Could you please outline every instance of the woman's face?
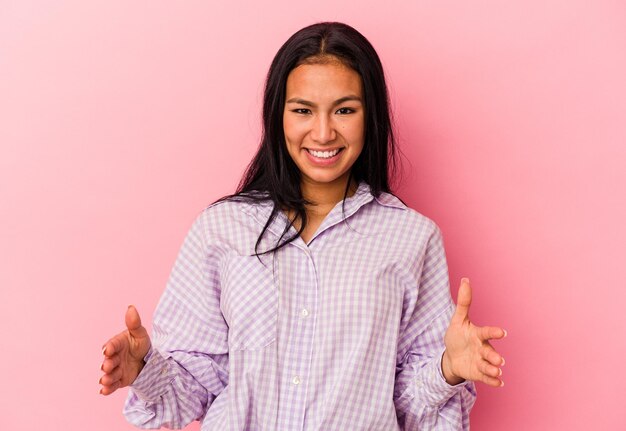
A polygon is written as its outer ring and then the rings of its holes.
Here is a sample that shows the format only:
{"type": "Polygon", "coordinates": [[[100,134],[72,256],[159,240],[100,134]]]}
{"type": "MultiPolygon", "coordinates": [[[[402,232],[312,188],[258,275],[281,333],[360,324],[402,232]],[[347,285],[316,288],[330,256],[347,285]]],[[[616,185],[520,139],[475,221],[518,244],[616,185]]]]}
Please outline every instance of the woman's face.
{"type": "Polygon", "coordinates": [[[290,71],[286,85],[286,101],[283,117],[284,133],[288,152],[302,174],[302,181],[318,185],[345,185],[351,168],[363,149],[365,129],[365,117],[361,79],[358,73],[337,61],[322,64],[303,64],[290,71]]]}

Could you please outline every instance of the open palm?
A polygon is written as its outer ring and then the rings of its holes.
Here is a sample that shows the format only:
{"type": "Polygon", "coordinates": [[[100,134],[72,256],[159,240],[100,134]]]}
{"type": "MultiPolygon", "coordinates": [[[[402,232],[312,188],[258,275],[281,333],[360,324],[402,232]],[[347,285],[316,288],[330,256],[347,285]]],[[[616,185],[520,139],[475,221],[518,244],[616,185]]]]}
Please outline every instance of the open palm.
{"type": "Polygon", "coordinates": [[[442,370],[446,379],[449,383],[455,384],[465,380],[480,381],[494,387],[503,386],[501,365],[504,365],[504,358],[494,349],[488,340],[505,338],[506,334],[503,328],[488,326],[480,327],[473,324],[469,318],[469,310],[471,303],[471,287],[467,278],[463,278],[458,293],[456,311],[452,317],[444,338],[446,350],[442,359],[442,370]]]}
{"type": "Polygon", "coordinates": [[[100,368],[104,373],[100,380],[101,388],[100,393],[104,395],[108,395],[120,388],[130,385],[136,378],[145,364],[143,359],[148,352],[151,345],[150,339],[146,329],[141,324],[140,316],[134,306],[129,306],[125,318],[127,329],[113,337],[104,344],[102,352],[105,358],[100,368]]]}

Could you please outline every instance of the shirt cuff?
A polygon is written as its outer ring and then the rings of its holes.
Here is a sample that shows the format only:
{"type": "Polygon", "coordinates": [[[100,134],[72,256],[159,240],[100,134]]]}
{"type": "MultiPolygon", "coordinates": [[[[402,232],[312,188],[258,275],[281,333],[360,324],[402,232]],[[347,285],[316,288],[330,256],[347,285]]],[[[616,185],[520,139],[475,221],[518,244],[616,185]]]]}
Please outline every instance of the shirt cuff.
{"type": "Polygon", "coordinates": [[[172,378],[168,361],[164,358],[158,350],[151,347],[144,359],[146,363],[134,382],[130,386],[133,392],[142,400],[148,402],[155,402],[167,391],[172,378]]]}
{"type": "Polygon", "coordinates": [[[441,367],[442,356],[445,351],[445,348],[441,353],[430,361],[415,378],[416,396],[423,400],[427,404],[435,407],[439,407],[443,405],[453,396],[463,390],[468,381],[464,381],[456,385],[450,385],[444,378],[441,367]]]}

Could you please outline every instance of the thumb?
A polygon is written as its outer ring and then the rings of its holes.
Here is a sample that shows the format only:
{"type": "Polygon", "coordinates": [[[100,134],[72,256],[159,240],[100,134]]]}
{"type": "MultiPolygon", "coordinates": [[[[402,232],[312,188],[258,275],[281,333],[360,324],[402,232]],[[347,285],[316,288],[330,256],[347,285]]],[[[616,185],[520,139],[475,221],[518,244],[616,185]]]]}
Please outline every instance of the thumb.
{"type": "Polygon", "coordinates": [[[456,308],[455,317],[463,319],[467,318],[469,314],[469,309],[471,304],[472,294],[469,279],[465,277],[461,279],[461,284],[458,291],[457,298],[457,304],[456,308]]]}
{"type": "Polygon", "coordinates": [[[147,336],[147,330],[142,326],[141,321],[139,314],[137,310],[133,305],[129,305],[125,317],[125,323],[131,336],[137,338],[141,338],[147,336]]]}

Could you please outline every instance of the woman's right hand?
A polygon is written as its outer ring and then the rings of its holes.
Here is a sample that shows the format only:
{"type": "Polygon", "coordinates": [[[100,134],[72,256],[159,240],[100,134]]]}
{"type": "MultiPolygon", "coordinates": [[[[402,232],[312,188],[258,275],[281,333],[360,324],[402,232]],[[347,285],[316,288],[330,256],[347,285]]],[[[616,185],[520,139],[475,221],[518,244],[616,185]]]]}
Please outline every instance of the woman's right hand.
{"type": "Polygon", "coordinates": [[[150,349],[151,343],[147,330],[142,326],[140,317],[135,307],[131,305],[128,307],[125,318],[126,330],[116,335],[104,344],[102,352],[105,358],[100,368],[104,373],[99,382],[103,386],[100,390],[100,394],[109,395],[119,388],[127,386],[133,383],[145,364],[143,359],[150,349]]]}

